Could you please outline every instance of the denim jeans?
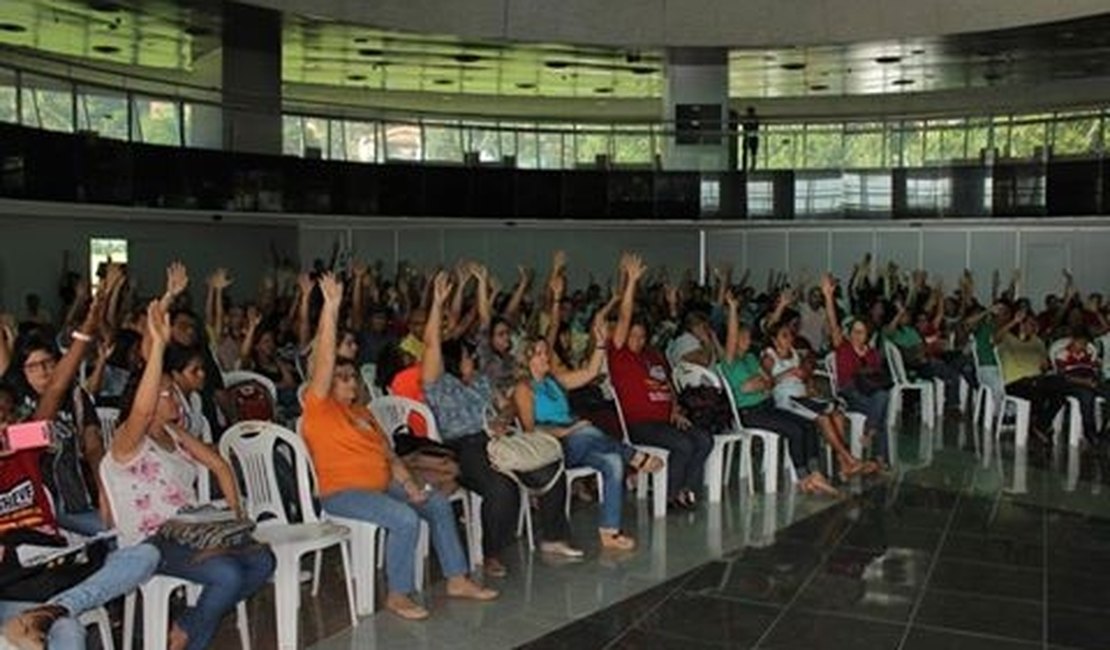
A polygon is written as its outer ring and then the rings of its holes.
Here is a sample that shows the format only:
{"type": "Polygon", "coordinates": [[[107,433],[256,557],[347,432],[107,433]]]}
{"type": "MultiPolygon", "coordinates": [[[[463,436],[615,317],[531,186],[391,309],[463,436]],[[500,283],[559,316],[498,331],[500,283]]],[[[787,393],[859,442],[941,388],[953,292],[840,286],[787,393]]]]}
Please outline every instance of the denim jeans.
{"type": "MultiPolygon", "coordinates": [[[[82,613],[103,605],[134,590],[148,580],[158,566],[161,557],[157,549],[149,543],[117,549],[108,555],[102,568],[77,585],[52,597],[48,602],[66,608],[70,615],[54,622],[49,631],[47,646],[53,650],[85,650],[85,628],[76,620],[82,613]]],[[[0,606],[0,621],[4,621],[37,604],[28,602],[1,601],[0,606]]]]}
{"type": "Polygon", "coordinates": [[[710,434],[695,427],[683,431],[666,421],[639,422],[629,425],[629,438],[633,443],[664,448],[670,452],[667,462],[668,480],[668,498],[674,499],[684,488],[698,493],[704,482],[705,463],[714,446],[714,441],[710,434]]]}
{"type": "Polygon", "coordinates": [[[445,577],[449,578],[466,575],[468,568],[467,559],[459,538],[454,510],[447,498],[438,492],[430,492],[425,503],[418,505],[409,503],[406,493],[400,483],[392,482],[385,493],[366,490],[344,490],[323,497],[322,504],[325,511],[337,516],[374,523],[387,531],[385,559],[388,588],[392,592],[409,594],[415,591],[414,574],[420,522],[425,520],[429,524],[431,543],[435,550],[445,577]]]}
{"type": "Polygon", "coordinates": [[[86,536],[94,536],[108,529],[107,528],[100,517],[99,513],[95,510],[79,513],[66,513],[59,507],[56,516],[57,524],[62,528],[86,536]]]}
{"type": "Polygon", "coordinates": [[[620,443],[596,427],[590,425],[579,428],[569,435],[562,438],[566,464],[568,468],[587,467],[597,470],[601,473],[603,486],[603,498],[599,508],[599,528],[608,529],[619,529],[623,504],[624,468],[633,458],[635,451],[631,446],[620,443]]]}
{"type": "Polygon", "coordinates": [[[841,395],[847,403],[849,410],[864,413],[867,417],[867,428],[875,431],[874,446],[874,456],[892,463],[896,459],[888,458],[889,450],[887,424],[887,415],[890,396],[890,390],[879,390],[866,394],[852,386],[839,391],[841,395]]]}
{"type": "Polygon", "coordinates": [[[210,645],[223,617],[241,601],[247,599],[267,583],[275,570],[275,559],[268,547],[252,547],[209,556],[197,562],[197,551],[178,544],[161,542],[162,563],[157,572],[184,579],[203,585],[197,604],[186,609],[176,623],[188,636],[187,650],[202,650],[210,645]]]}

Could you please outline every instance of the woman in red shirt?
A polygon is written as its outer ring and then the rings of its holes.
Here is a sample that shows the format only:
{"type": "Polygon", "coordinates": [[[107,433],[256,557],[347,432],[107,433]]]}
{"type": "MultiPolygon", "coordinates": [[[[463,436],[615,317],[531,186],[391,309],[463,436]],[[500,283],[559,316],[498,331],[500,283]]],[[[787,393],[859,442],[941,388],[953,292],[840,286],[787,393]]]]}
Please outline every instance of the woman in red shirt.
{"type": "Polygon", "coordinates": [[[867,417],[867,432],[869,437],[876,441],[875,458],[880,463],[888,463],[887,413],[890,396],[889,383],[880,355],[870,343],[871,332],[866,320],[859,318],[853,320],[847,337],[843,332],[837,314],[835,303],[836,283],[830,274],[822,276],[821,288],[825,298],[825,308],[829,326],[830,340],[835,353],[835,370],[840,397],[844,398],[850,410],[865,413],[867,417]]]}
{"type": "Polygon", "coordinates": [[[608,359],[608,368],[613,386],[620,401],[631,442],[664,448],[670,452],[667,462],[669,500],[672,506],[689,509],[696,505],[696,493],[704,482],[704,464],[714,445],[711,434],[694,427],[681,410],[671,389],[669,368],[662,354],[647,346],[647,328],[642,322],[632,322],[637,285],[647,268],[637,255],[626,255],[620,260],[624,283],[618,322],[612,338],[608,359]]]}

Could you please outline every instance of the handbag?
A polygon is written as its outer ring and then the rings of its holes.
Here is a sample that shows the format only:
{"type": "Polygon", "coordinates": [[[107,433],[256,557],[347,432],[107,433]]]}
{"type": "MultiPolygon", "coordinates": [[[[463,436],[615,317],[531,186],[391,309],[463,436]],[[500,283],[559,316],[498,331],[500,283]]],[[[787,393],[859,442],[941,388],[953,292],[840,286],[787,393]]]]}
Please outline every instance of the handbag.
{"type": "Polygon", "coordinates": [[[491,437],[487,444],[487,455],[490,463],[493,468],[512,477],[519,483],[520,479],[518,474],[533,474],[546,469],[555,469],[541,486],[524,485],[530,489],[542,493],[547,491],[561,478],[564,467],[564,460],[562,444],[557,438],[549,434],[538,432],[509,434],[491,437]]]}
{"type": "Polygon", "coordinates": [[[197,551],[220,551],[249,546],[256,543],[253,535],[256,525],[253,520],[236,518],[230,511],[191,512],[184,508],[178,516],[163,523],[154,535],[156,541],[170,542],[197,551]]]}
{"type": "Polygon", "coordinates": [[[445,446],[429,441],[431,444],[419,446],[400,458],[411,473],[417,476],[420,483],[431,485],[443,495],[450,496],[458,490],[460,470],[454,452],[445,446]]]}
{"type": "Polygon", "coordinates": [[[880,369],[868,371],[861,369],[856,375],[854,379],[854,385],[857,390],[864,395],[869,396],[877,392],[885,390],[890,390],[893,386],[893,381],[889,374],[880,369]]]}

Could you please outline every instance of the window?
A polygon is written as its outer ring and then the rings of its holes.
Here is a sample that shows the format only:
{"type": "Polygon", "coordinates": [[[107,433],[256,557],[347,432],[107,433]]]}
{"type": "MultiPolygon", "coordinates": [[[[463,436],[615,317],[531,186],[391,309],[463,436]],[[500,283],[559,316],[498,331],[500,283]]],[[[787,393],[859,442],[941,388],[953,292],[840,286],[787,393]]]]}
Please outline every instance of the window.
{"type": "Polygon", "coordinates": [[[796,219],[839,216],[842,210],[843,197],[844,193],[843,180],[840,174],[836,172],[809,172],[796,174],[794,205],[796,219]]]}
{"type": "Polygon", "coordinates": [[[379,162],[379,152],[377,130],[378,122],[346,122],[344,131],[346,142],[346,160],[369,163],[379,162]]]}
{"type": "Polygon", "coordinates": [[[590,168],[594,166],[598,156],[609,155],[609,142],[610,138],[608,130],[601,128],[590,128],[579,126],[574,135],[577,166],[590,168]]]}
{"type": "Polygon", "coordinates": [[[72,85],[60,80],[23,74],[21,93],[21,121],[23,125],[54,131],[74,132],[74,95],[72,85]]]}
{"type": "Polygon", "coordinates": [[[720,181],[717,179],[701,179],[700,184],[700,211],[702,215],[710,215],[718,213],[720,208],[720,181]]]}
{"type": "Polygon", "coordinates": [[[877,173],[845,173],[843,179],[844,201],[844,208],[849,215],[857,215],[872,218],[889,216],[892,209],[892,175],[886,171],[877,173]]]}
{"type": "Polygon", "coordinates": [[[841,124],[811,124],[806,126],[805,135],[805,149],[804,168],[811,169],[840,169],[843,163],[843,132],[841,124]]]}
{"type": "Polygon", "coordinates": [[[747,217],[756,219],[765,218],[770,218],[774,216],[773,188],[773,180],[749,180],[746,183],[747,217]]]}
{"type": "Polygon", "coordinates": [[[13,70],[0,68],[0,122],[18,123],[17,108],[17,100],[16,75],[13,70]]]}
{"type": "Polygon", "coordinates": [[[499,135],[498,131],[494,129],[480,128],[476,125],[472,125],[466,129],[466,152],[471,153],[477,153],[480,162],[499,162],[501,158],[499,135]]]}
{"type": "Polygon", "coordinates": [[[952,205],[952,187],[951,178],[946,174],[920,177],[910,176],[906,178],[906,204],[908,209],[915,212],[944,213],[950,210],[952,205]]]}
{"type": "Polygon", "coordinates": [[[424,126],[425,150],[425,161],[460,163],[463,159],[463,153],[462,140],[463,132],[458,123],[450,122],[427,122],[424,126]]]}
{"type": "Polygon", "coordinates": [[[302,118],[298,116],[285,115],[283,118],[283,154],[302,157],[304,153],[304,135],[302,125],[302,118]]]}
{"type": "Polygon", "coordinates": [[[128,243],[127,239],[91,238],[89,244],[89,262],[90,278],[95,278],[97,283],[103,275],[99,272],[103,264],[110,262],[121,264],[128,264],[128,243]]]}
{"type": "Polygon", "coordinates": [[[102,137],[124,140],[129,139],[127,120],[127,97],[121,92],[99,88],[79,87],[77,93],[77,126],[79,130],[94,132],[102,137]]]}
{"type": "Polygon", "coordinates": [[[406,124],[396,123],[385,124],[386,157],[387,161],[419,161],[423,159],[423,149],[421,139],[421,129],[420,125],[413,123],[406,124]]]}
{"type": "Polygon", "coordinates": [[[179,115],[180,104],[172,100],[135,96],[132,101],[133,111],[133,122],[132,137],[133,141],[161,145],[178,146],[182,145],[179,115]]]}

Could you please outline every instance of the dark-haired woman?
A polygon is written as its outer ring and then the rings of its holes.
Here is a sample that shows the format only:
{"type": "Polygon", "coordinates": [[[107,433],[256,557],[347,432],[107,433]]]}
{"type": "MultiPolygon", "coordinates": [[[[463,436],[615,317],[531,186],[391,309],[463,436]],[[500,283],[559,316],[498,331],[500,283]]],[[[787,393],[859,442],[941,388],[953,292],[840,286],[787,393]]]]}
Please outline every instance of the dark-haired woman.
{"type": "MultiPolygon", "coordinates": [[[[445,443],[455,451],[460,467],[462,484],[482,497],[483,552],[485,574],[501,578],[507,572],[500,558],[505,548],[513,542],[520,503],[520,489],[514,481],[490,467],[486,449],[489,438],[485,430],[486,410],[499,411],[508,406],[507,401],[495,392],[488,376],[480,373],[474,348],[461,340],[442,341],[443,304],[448,295],[447,276],[436,277],[434,297],[424,334],[424,356],[422,362],[422,375],[425,397],[436,418],[439,431],[445,443]]],[[[539,499],[542,536],[541,551],[569,557],[580,557],[583,553],[569,544],[570,530],[564,509],[566,484],[560,480],[539,499]]],[[[488,275],[484,268],[475,267],[479,293],[487,291],[488,275]]],[[[489,426],[490,434],[499,435],[506,433],[505,421],[499,418],[489,426]]]]}

